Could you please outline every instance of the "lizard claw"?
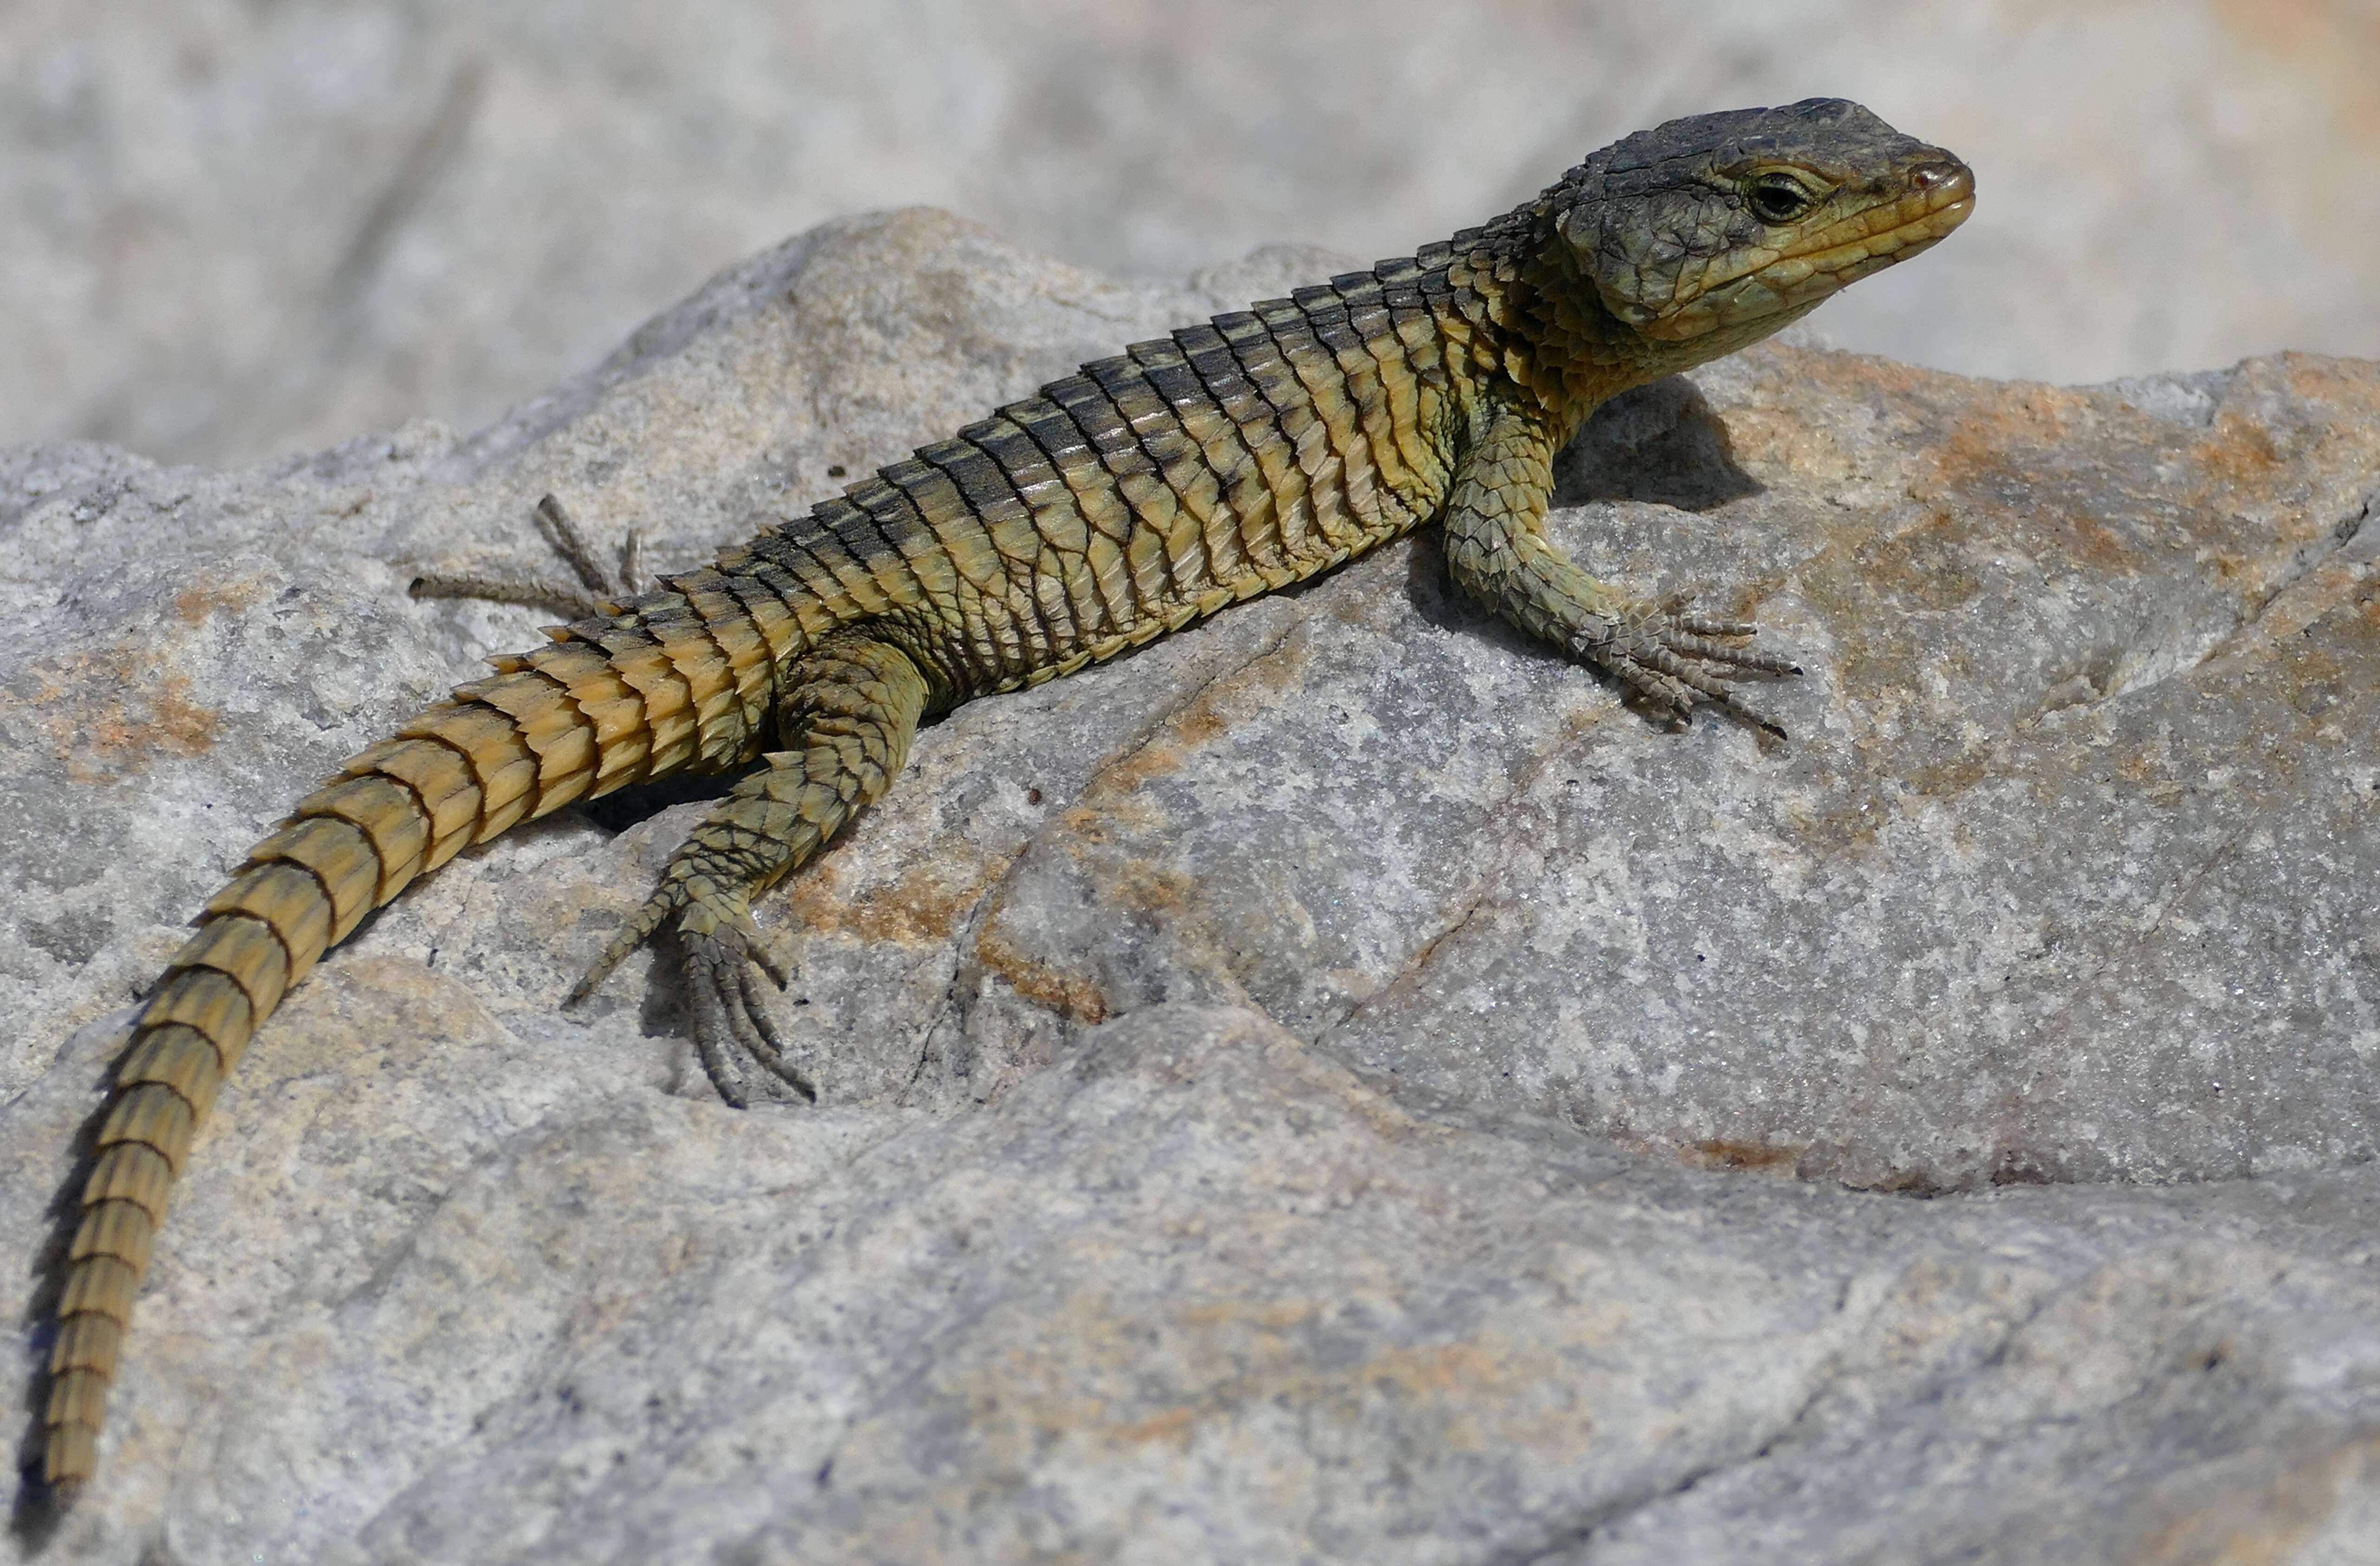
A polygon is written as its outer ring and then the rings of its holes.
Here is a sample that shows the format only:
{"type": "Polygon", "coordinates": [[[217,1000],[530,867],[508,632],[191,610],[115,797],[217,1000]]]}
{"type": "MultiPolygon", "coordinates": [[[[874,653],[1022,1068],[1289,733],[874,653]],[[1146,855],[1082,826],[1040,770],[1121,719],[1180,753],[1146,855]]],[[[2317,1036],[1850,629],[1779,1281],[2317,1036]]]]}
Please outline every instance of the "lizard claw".
{"type": "Polygon", "coordinates": [[[1713,619],[1685,613],[1691,595],[1680,593],[1612,616],[1595,615],[1571,637],[1571,651],[1609,671],[1629,690],[1644,698],[1671,721],[1682,726],[1696,702],[1707,702],[1778,741],[1788,737],[1784,729],[1742,702],[1729,681],[1742,672],[1796,676],[1804,671],[1790,660],[1757,652],[1732,640],[1757,634],[1753,623],[1713,619]]]}
{"type": "Polygon", "coordinates": [[[790,977],[754,924],[745,900],[701,876],[669,879],[613,938],[572,989],[564,1004],[574,1004],[590,993],[623,959],[674,918],[695,1027],[695,1043],[706,1073],[723,1100],[735,1108],[749,1107],[742,1074],[730,1063],[730,1055],[738,1050],[809,1101],[816,1101],[816,1089],[788,1059],[786,1042],[759,989],[753,970],[761,970],[782,991],[790,977]]]}
{"type": "Polygon", "coordinates": [[[785,982],[782,971],[757,953],[758,936],[694,929],[691,918],[680,925],[679,937],[684,955],[684,971],[693,1009],[697,1048],[707,1073],[723,1100],[736,1109],[749,1106],[738,1073],[728,1064],[730,1042],[808,1101],[816,1102],[816,1089],[786,1056],[786,1042],[761,994],[755,975],[755,965],[764,967],[781,989],[785,982]]]}

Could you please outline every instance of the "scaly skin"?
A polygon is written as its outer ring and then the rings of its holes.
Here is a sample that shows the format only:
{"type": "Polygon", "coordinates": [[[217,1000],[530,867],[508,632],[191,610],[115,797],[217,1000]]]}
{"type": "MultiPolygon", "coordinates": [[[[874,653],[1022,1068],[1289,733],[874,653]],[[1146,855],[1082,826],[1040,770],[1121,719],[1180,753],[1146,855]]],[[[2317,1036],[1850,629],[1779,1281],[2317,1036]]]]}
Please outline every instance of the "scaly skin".
{"type": "Polygon", "coordinates": [[[1731,641],[1753,629],[1641,602],[1582,572],[1541,535],[1553,456],[1600,401],[1766,336],[1850,282],[1925,249],[1962,222],[1973,202],[1967,168],[1845,103],[1814,102],[1675,121],[1598,152],[1531,202],[1451,240],[1099,360],[662,587],[577,622],[419,716],[303,801],[212,901],[140,1016],[103,1126],[69,1257],[46,1414],[46,1477],[63,1503],[93,1475],[105,1394],[169,1190],[225,1077],[284,994],[369,912],[461,850],[567,804],[675,772],[766,766],[744,781],[679,849],[655,894],[580,982],[581,995],[649,935],[675,927],[704,1065],[729,1103],[746,1101],[739,1054],[797,1086],[755,982],[750,899],[800,865],[896,775],[921,717],[1083,668],[1237,601],[1316,575],[1424,523],[1443,518],[1453,577],[1514,624],[1600,666],[1677,720],[1704,699],[1758,723],[1727,686],[1729,670],[1791,671],[1731,641]]]}

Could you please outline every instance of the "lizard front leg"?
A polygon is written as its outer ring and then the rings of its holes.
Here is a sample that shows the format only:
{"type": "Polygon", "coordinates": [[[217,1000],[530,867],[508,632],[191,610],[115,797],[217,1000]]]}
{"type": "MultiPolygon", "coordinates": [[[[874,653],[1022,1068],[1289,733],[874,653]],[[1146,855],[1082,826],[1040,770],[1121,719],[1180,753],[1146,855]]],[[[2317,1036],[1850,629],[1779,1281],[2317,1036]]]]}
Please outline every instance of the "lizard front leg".
{"type": "Polygon", "coordinates": [[[766,769],[741,781],[675,851],[654,893],[574,988],[569,1001],[583,999],[635,947],[674,921],[701,1062],[722,1099],[740,1109],[748,1102],[741,1072],[729,1060],[738,1050],[808,1098],[815,1092],[785,1057],[783,1043],[753,975],[756,965],[784,984],[750,918],[751,899],[808,860],[859,807],[879,798],[901,769],[929,695],[928,681],[905,652],[856,631],[822,642],[785,672],[775,722],[791,748],[765,756],[766,769]]]}
{"type": "Polygon", "coordinates": [[[1682,598],[1640,601],[1585,573],[1544,536],[1541,526],[1552,487],[1553,435],[1542,420],[1518,409],[1497,409],[1458,469],[1445,516],[1445,548],[1451,577],[1510,622],[1605,669],[1681,724],[1697,700],[1708,702],[1780,739],[1785,731],[1743,704],[1727,682],[1735,671],[1798,675],[1798,665],[1719,638],[1749,637],[1756,626],[1684,614],[1682,598]]]}

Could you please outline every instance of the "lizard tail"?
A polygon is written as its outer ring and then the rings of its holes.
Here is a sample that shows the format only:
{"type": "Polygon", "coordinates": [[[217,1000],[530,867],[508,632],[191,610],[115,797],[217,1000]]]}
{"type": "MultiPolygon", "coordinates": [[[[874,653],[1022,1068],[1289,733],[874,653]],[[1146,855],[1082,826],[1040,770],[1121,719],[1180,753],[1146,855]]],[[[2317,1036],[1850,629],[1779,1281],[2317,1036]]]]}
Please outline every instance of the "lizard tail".
{"type": "Polygon", "coordinates": [[[733,765],[747,753],[767,707],[769,655],[787,635],[735,639],[727,627],[702,638],[686,593],[658,594],[638,614],[581,625],[531,655],[495,660],[496,675],[465,686],[345,766],[329,784],[304,799],[209,904],[138,1018],[101,1131],[67,1261],[44,1421],[45,1475],[60,1505],[68,1505],[95,1471],[97,1439],[132,1305],[175,1181],[225,1079],[280,999],[371,911],[463,849],[578,798],[680,770],[733,765]]]}

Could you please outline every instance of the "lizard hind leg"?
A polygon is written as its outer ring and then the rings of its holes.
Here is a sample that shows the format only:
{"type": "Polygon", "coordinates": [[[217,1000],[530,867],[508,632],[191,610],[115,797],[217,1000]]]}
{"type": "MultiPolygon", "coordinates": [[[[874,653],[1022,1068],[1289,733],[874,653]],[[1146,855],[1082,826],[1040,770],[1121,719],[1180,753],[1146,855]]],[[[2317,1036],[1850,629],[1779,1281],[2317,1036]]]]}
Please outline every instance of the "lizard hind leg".
{"type": "Polygon", "coordinates": [[[753,972],[759,966],[782,987],[786,981],[749,917],[752,899],[808,860],[862,807],[879,798],[900,770],[929,697],[928,681],[909,656],[888,643],[856,632],[825,640],[786,672],[775,722],[791,747],[765,756],[765,769],[746,778],[704,819],[674,855],[654,893],[615,936],[570,993],[572,1002],[589,993],[622,959],[667,926],[676,933],[699,1058],[722,1099],[740,1109],[749,1101],[737,1056],[749,1060],[807,1098],[816,1094],[793,1063],[753,972]]]}
{"type": "Polygon", "coordinates": [[[550,547],[571,568],[581,587],[544,578],[427,572],[414,578],[408,589],[411,597],[472,599],[553,609],[576,618],[608,617],[621,612],[621,601],[644,592],[641,534],[632,529],[625,533],[617,567],[608,567],[555,495],[548,493],[534,507],[534,519],[550,547]]]}

